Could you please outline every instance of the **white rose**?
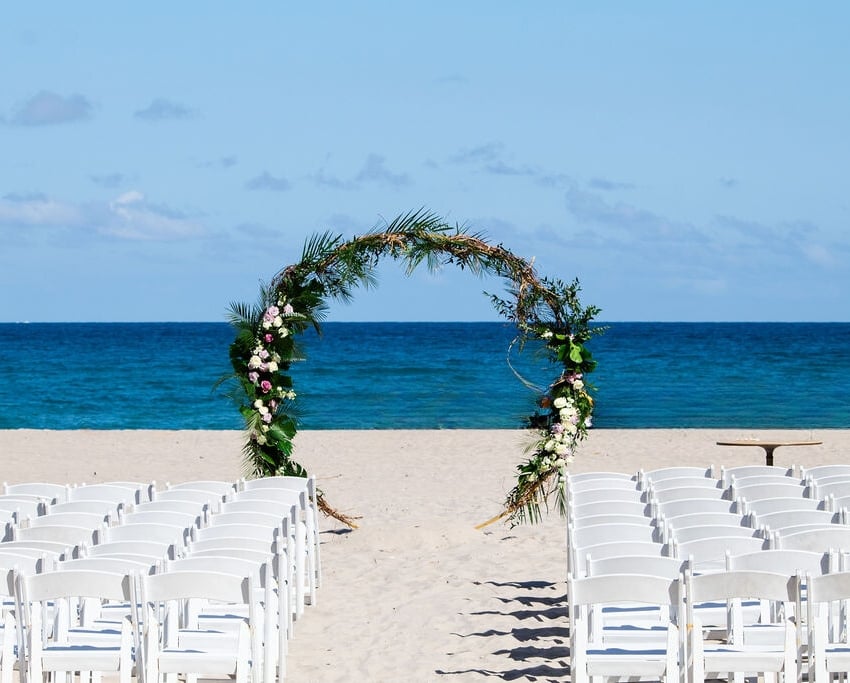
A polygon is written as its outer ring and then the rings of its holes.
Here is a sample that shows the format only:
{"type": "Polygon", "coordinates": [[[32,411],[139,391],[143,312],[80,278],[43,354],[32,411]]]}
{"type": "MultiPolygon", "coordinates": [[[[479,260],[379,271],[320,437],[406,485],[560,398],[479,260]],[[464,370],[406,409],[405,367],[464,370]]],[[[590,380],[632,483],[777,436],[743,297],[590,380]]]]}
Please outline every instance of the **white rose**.
{"type": "Polygon", "coordinates": [[[258,406],[258,412],[262,415],[266,415],[269,411],[268,407],[264,406],[265,405],[262,405],[258,406]]]}
{"type": "Polygon", "coordinates": [[[262,328],[265,329],[270,329],[271,325],[272,324],[268,321],[264,320],[262,323],[262,328]]]}
{"type": "Polygon", "coordinates": [[[279,367],[277,363],[273,361],[270,361],[267,365],[267,370],[270,372],[277,372],[279,367]]]}
{"type": "Polygon", "coordinates": [[[254,401],[253,406],[258,409],[264,406],[262,399],[258,399],[254,401]]]}
{"type": "Polygon", "coordinates": [[[544,445],[544,450],[550,452],[554,450],[555,450],[556,444],[557,443],[553,440],[555,439],[549,439],[544,445]]]}
{"type": "Polygon", "coordinates": [[[279,330],[279,335],[283,338],[289,336],[289,331],[286,327],[281,327],[279,330]]]}
{"type": "Polygon", "coordinates": [[[254,355],[249,359],[248,366],[251,369],[259,369],[262,364],[262,361],[258,355],[254,355]]]}
{"type": "Polygon", "coordinates": [[[584,387],[584,383],[582,380],[578,379],[573,382],[573,385],[574,389],[578,390],[582,390],[584,387]]]}
{"type": "Polygon", "coordinates": [[[261,445],[265,445],[267,443],[267,439],[264,435],[260,434],[261,435],[257,435],[256,439],[257,443],[261,445]]]}
{"type": "Polygon", "coordinates": [[[569,449],[567,445],[563,444],[558,444],[555,449],[555,451],[556,455],[561,456],[565,455],[568,453],[569,449]]]}
{"type": "Polygon", "coordinates": [[[272,323],[274,327],[278,328],[282,326],[283,325],[283,321],[282,317],[278,315],[274,318],[273,323],[272,323]]]}
{"type": "Polygon", "coordinates": [[[561,468],[565,466],[566,462],[563,458],[558,458],[554,463],[555,468],[556,467],[561,468]]]}
{"type": "Polygon", "coordinates": [[[553,405],[555,409],[562,409],[568,405],[566,397],[561,396],[554,399],[553,405]]]}
{"type": "Polygon", "coordinates": [[[565,429],[571,434],[575,434],[577,432],[577,428],[575,424],[569,423],[565,425],[565,429]]]}

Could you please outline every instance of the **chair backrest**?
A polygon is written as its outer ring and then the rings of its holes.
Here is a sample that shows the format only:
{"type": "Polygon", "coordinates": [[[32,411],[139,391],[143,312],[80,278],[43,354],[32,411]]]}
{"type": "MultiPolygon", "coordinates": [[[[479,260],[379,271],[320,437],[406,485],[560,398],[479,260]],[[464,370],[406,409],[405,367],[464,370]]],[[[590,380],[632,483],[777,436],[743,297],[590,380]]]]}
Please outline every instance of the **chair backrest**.
{"type": "Polygon", "coordinates": [[[672,580],[677,579],[686,566],[687,561],[682,559],[653,554],[655,555],[621,555],[604,558],[587,556],[585,576],[597,576],[607,574],[635,574],[665,577],[672,580]]]}
{"type": "Polygon", "coordinates": [[[722,536],[684,541],[673,540],[667,553],[687,560],[693,571],[713,572],[725,570],[726,556],[727,551],[733,554],[740,554],[759,551],[769,546],[767,541],[762,538],[751,536],[727,536],[722,536]]]}
{"type": "Polygon", "coordinates": [[[757,537],[762,540],[761,530],[748,527],[725,525],[699,525],[688,527],[671,529],[670,533],[677,543],[685,543],[696,540],[710,538],[724,537],[729,538],[733,537],[746,538],[757,537]]]}
{"type": "Polygon", "coordinates": [[[568,505],[568,518],[572,519],[603,514],[626,514],[649,517],[651,510],[648,504],[635,500],[618,500],[614,501],[605,501],[576,505],[568,505]]]}
{"type": "Polygon", "coordinates": [[[44,525],[23,528],[19,527],[13,527],[13,541],[46,541],[64,544],[66,546],[73,546],[92,542],[94,529],[90,527],[63,525],[44,525]]]}
{"type": "Polygon", "coordinates": [[[568,541],[576,548],[603,543],[612,542],[643,541],[653,541],[655,537],[655,528],[647,522],[643,524],[611,524],[580,528],[571,527],[568,531],[568,541]]]}
{"type": "Polygon", "coordinates": [[[720,473],[720,477],[725,487],[731,485],[733,477],[740,478],[744,477],[765,476],[783,476],[799,483],[799,479],[794,478],[794,471],[793,467],[788,467],[765,465],[742,465],[744,466],[727,467],[721,466],[720,473]]]}
{"type": "Polygon", "coordinates": [[[712,499],[723,499],[725,493],[723,489],[703,486],[687,486],[683,487],[675,487],[656,491],[652,491],[652,498],[662,505],[672,501],[683,500],[712,499]]]}
{"type": "Polygon", "coordinates": [[[17,552],[21,550],[32,551],[34,550],[57,558],[62,555],[70,552],[77,545],[54,541],[47,541],[32,539],[27,540],[5,541],[0,545],[5,552],[17,552]]]}
{"type": "Polygon", "coordinates": [[[201,553],[228,553],[232,551],[250,553],[261,552],[267,555],[274,552],[278,544],[274,542],[270,543],[267,537],[260,539],[235,535],[231,536],[225,535],[220,536],[216,536],[195,540],[190,540],[186,552],[189,556],[201,553]]]}
{"type": "Polygon", "coordinates": [[[60,561],[55,564],[55,570],[62,571],[85,570],[107,572],[114,574],[132,574],[138,571],[148,573],[154,569],[155,564],[137,554],[134,558],[127,556],[100,556],[84,557],[60,561]]]}
{"type": "Polygon", "coordinates": [[[135,503],[145,497],[142,493],[140,487],[132,488],[123,485],[103,484],[84,484],[68,489],[68,501],[97,500],[106,500],[118,503],[130,504],[135,503]]]}
{"type": "Polygon", "coordinates": [[[193,480],[174,484],[166,483],[166,490],[200,490],[221,497],[227,495],[236,490],[236,483],[232,482],[216,480],[193,480]]]}
{"type": "Polygon", "coordinates": [[[754,527],[765,526],[772,530],[781,530],[788,527],[806,524],[806,525],[819,524],[827,525],[840,523],[840,514],[822,510],[797,510],[785,510],[766,513],[752,513],[751,522],[754,527]]]}
{"type": "Polygon", "coordinates": [[[264,477],[253,479],[242,479],[237,483],[237,487],[240,491],[265,488],[268,489],[286,489],[306,492],[312,497],[315,492],[315,477],[311,475],[307,477],[285,476],[278,476],[264,477]]]}
{"type": "Polygon", "coordinates": [[[107,557],[131,555],[137,557],[142,556],[149,559],[153,562],[175,556],[176,550],[173,543],[166,541],[127,540],[125,541],[111,541],[84,547],[81,554],[84,557],[107,557]]]}
{"type": "Polygon", "coordinates": [[[193,514],[197,516],[204,516],[207,505],[195,501],[183,500],[166,500],[160,499],[153,501],[146,502],[130,507],[125,510],[126,514],[153,511],[167,511],[180,512],[186,514],[193,514]]]}
{"type": "Polygon", "coordinates": [[[802,466],[800,468],[800,475],[801,479],[805,479],[810,478],[817,481],[824,477],[839,476],[850,476],[850,465],[846,464],[833,464],[816,466],[807,468],[802,466]]]}
{"type": "Polygon", "coordinates": [[[125,601],[131,598],[132,575],[84,569],[69,569],[65,571],[52,571],[39,574],[19,575],[20,583],[23,590],[22,600],[41,602],[60,598],[79,597],[99,598],[104,600],[125,601]]]}
{"type": "Polygon", "coordinates": [[[697,512],[688,514],[672,515],[663,512],[660,516],[666,526],[673,529],[682,529],[697,526],[729,526],[733,527],[744,526],[745,520],[743,515],[730,512],[697,512]]]}
{"type": "Polygon", "coordinates": [[[31,500],[20,497],[11,496],[0,496],[0,510],[10,512],[16,512],[20,518],[27,517],[34,517],[43,513],[45,505],[42,500],[31,500]]]}
{"type": "Polygon", "coordinates": [[[833,525],[832,527],[815,530],[807,530],[794,533],[782,534],[778,536],[778,547],[782,549],[788,549],[807,550],[817,552],[824,552],[832,549],[838,551],[850,551],[850,526],[844,525],[833,525]]]}
{"type": "Polygon", "coordinates": [[[113,516],[117,516],[118,511],[122,504],[107,500],[77,500],[45,506],[43,513],[45,515],[64,513],[79,513],[100,514],[102,517],[108,514],[113,516]]]}
{"type": "Polygon", "coordinates": [[[649,576],[627,573],[580,577],[568,576],[568,597],[571,615],[575,613],[575,608],[583,606],[611,604],[636,603],[675,606],[679,603],[679,582],[678,577],[672,580],[661,576],[649,576]]]}
{"type": "Polygon", "coordinates": [[[790,576],[799,572],[820,575],[830,570],[831,556],[829,552],[824,553],[801,550],[766,549],[753,552],[734,555],[728,552],[726,566],[728,571],[746,570],[755,571],[764,571],[783,574],[790,576]]]}
{"type": "Polygon", "coordinates": [[[154,492],[153,502],[170,501],[186,501],[193,502],[200,505],[207,505],[212,513],[218,509],[224,497],[217,494],[202,490],[196,490],[185,488],[179,488],[175,489],[170,489],[154,492]]]}
{"type": "Polygon", "coordinates": [[[692,499],[684,498],[662,502],[658,500],[654,512],[655,516],[678,517],[683,515],[704,513],[708,514],[715,513],[724,513],[741,514],[736,502],[713,497],[692,499]]]}
{"type": "Polygon", "coordinates": [[[260,528],[267,529],[274,529],[279,527],[283,524],[284,515],[274,514],[245,510],[240,511],[220,512],[210,515],[209,520],[209,526],[236,525],[254,525],[260,528]]]}
{"type": "Polygon", "coordinates": [[[243,538],[267,542],[269,549],[278,539],[279,533],[277,528],[258,527],[252,524],[222,524],[199,528],[193,528],[189,545],[202,541],[218,538],[243,538]]]}
{"type": "Polygon", "coordinates": [[[641,514],[637,515],[633,514],[597,514],[599,515],[580,516],[570,517],[571,522],[576,529],[581,529],[601,525],[622,524],[631,525],[636,524],[645,526],[651,522],[650,518],[641,514]]]}
{"type": "Polygon", "coordinates": [[[49,509],[47,514],[29,519],[29,526],[71,526],[87,528],[93,531],[104,523],[109,521],[110,517],[108,513],[78,512],[55,512],[49,509]]]}
{"type": "Polygon", "coordinates": [[[203,515],[197,511],[188,513],[179,511],[167,510],[146,510],[142,510],[125,513],[120,516],[120,524],[124,525],[139,524],[152,524],[172,526],[183,529],[193,526],[199,526],[203,521],[203,515]]]}
{"type": "Polygon", "coordinates": [[[118,541],[152,541],[162,543],[173,544],[180,547],[184,546],[189,534],[188,529],[175,526],[162,524],[143,523],[138,524],[127,524],[110,527],[103,527],[96,532],[96,544],[118,541]]]}
{"type": "Polygon", "coordinates": [[[715,489],[721,488],[719,480],[702,476],[684,476],[664,479],[649,482],[646,488],[653,492],[676,488],[687,488],[691,487],[715,489]]]}
{"type": "Polygon", "coordinates": [[[823,500],[811,498],[787,497],[780,497],[778,498],[767,498],[750,501],[746,499],[740,499],[743,508],[748,512],[759,514],[767,514],[787,510],[795,511],[800,510],[820,510],[829,509],[823,500]]]}
{"type": "Polygon", "coordinates": [[[576,506],[599,502],[610,501],[634,501],[641,502],[645,492],[637,489],[613,488],[596,488],[598,489],[575,490],[567,493],[567,502],[576,506]]]}
{"type": "Polygon", "coordinates": [[[639,480],[646,482],[651,482],[655,483],[669,479],[676,479],[684,477],[692,478],[697,477],[713,478],[713,466],[705,468],[694,466],[671,466],[673,467],[658,468],[646,471],[641,470],[639,474],[639,480]]]}
{"type": "Polygon", "coordinates": [[[69,487],[63,484],[41,482],[24,483],[12,484],[4,483],[4,491],[7,495],[12,494],[27,494],[37,496],[43,499],[47,502],[65,502],[67,498],[69,487]]]}
{"type": "Polygon", "coordinates": [[[802,498],[806,496],[808,488],[797,482],[789,480],[789,482],[757,484],[750,484],[743,486],[737,486],[733,483],[730,488],[730,491],[732,499],[743,499],[749,502],[770,498],[777,498],[781,497],[792,498],[802,498]]]}
{"type": "Polygon", "coordinates": [[[841,498],[850,496],[850,481],[844,480],[840,481],[833,481],[830,483],[823,483],[818,482],[813,485],[813,493],[812,497],[823,499],[830,495],[836,498],[841,498]]]}

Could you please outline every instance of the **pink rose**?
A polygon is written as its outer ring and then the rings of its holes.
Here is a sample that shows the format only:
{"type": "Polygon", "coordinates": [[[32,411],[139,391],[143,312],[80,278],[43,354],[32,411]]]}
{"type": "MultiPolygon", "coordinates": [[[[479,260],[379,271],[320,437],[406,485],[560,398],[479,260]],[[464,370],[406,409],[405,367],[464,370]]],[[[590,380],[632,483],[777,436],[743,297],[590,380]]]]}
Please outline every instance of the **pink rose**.
{"type": "Polygon", "coordinates": [[[280,309],[276,306],[272,305],[274,306],[271,306],[267,309],[266,314],[273,318],[279,315],[280,313],[280,309]]]}
{"type": "Polygon", "coordinates": [[[259,373],[253,371],[248,373],[248,378],[250,382],[256,384],[259,378],[259,373]]]}
{"type": "Polygon", "coordinates": [[[268,343],[272,342],[274,338],[272,334],[268,333],[267,332],[264,336],[264,341],[268,343]]]}
{"type": "Polygon", "coordinates": [[[267,424],[271,422],[272,420],[272,415],[270,412],[262,415],[262,421],[267,424]]]}
{"type": "Polygon", "coordinates": [[[287,315],[294,313],[294,309],[293,309],[292,305],[287,303],[284,307],[283,309],[283,313],[287,315]]]}
{"type": "Polygon", "coordinates": [[[267,393],[271,390],[272,386],[271,382],[267,380],[263,380],[260,384],[260,387],[263,392],[263,393],[267,393]]]}

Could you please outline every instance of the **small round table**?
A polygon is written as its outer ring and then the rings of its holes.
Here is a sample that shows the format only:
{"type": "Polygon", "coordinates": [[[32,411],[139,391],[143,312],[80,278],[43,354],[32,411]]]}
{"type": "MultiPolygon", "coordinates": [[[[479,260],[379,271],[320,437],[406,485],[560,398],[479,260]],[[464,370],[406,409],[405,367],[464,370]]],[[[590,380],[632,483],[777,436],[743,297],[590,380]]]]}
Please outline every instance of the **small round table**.
{"type": "Polygon", "coordinates": [[[741,439],[743,440],[718,441],[716,445],[727,446],[755,446],[763,448],[765,452],[765,464],[771,466],[774,464],[773,459],[773,453],[776,448],[786,446],[805,446],[820,445],[824,442],[811,440],[805,441],[788,441],[774,440],[752,439],[741,439]]]}

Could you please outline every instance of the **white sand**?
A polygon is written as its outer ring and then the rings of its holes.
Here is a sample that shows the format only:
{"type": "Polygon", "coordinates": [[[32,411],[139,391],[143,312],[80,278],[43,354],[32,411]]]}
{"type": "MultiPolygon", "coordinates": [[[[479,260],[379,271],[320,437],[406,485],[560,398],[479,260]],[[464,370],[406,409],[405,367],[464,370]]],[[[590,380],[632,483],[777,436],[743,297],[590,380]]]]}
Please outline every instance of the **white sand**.
{"type": "MultiPolygon", "coordinates": [[[[443,431],[317,431],[298,434],[296,456],[315,474],[330,503],[345,512],[362,516],[360,530],[348,531],[332,520],[322,522],[324,580],[317,602],[296,625],[287,667],[290,682],[486,681],[567,681],[567,629],[564,614],[564,527],[554,512],[539,526],[508,527],[500,523],[478,532],[472,527],[498,513],[530,435],[519,431],[447,430],[443,431]]],[[[55,431],[0,430],[0,460],[5,481],[89,482],[119,480],[175,482],[193,479],[236,479],[240,474],[241,432],[186,431],[55,431]]],[[[629,472],[671,465],[735,465],[765,462],[762,449],[716,446],[718,440],[758,437],[824,441],[824,445],[777,449],[776,465],[850,462],[850,430],[783,431],[699,430],[593,430],[572,467],[573,472],[600,470],[629,472]]]]}

